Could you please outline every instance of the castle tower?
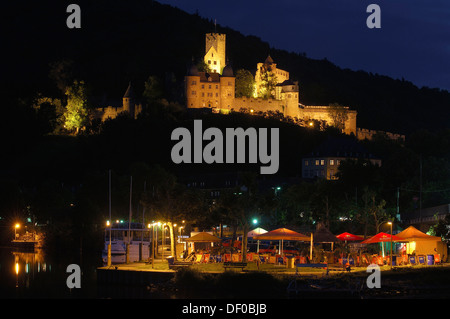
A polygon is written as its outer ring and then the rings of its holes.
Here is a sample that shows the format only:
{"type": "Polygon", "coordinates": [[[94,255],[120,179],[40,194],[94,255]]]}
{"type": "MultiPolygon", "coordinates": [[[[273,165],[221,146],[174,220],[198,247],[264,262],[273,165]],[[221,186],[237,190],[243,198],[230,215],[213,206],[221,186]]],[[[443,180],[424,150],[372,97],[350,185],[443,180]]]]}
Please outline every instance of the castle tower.
{"type": "Polygon", "coordinates": [[[225,67],[226,63],[225,46],[226,48],[226,35],[218,33],[207,33],[205,40],[205,52],[204,61],[209,68],[214,72],[221,74],[224,67],[225,67]]]}
{"type": "Polygon", "coordinates": [[[133,88],[130,82],[128,87],[123,97],[123,111],[127,112],[129,113],[131,118],[135,118],[135,105],[136,101],[135,100],[135,96],[133,88]]]}
{"type": "Polygon", "coordinates": [[[195,108],[200,107],[201,103],[200,99],[201,93],[200,75],[198,69],[193,62],[188,71],[185,77],[185,90],[186,104],[188,108],[195,108]]]}
{"type": "Polygon", "coordinates": [[[277,86],[281,88],[281,100],[283,101],[284,111],[285,116],[295,117],[299,117],[299,90],[298,81],[287,80],[277,86]]]}
{"type": "Polygon", "coordinates": [[[221,101],[220,102],[220,108],[226,112],[229,112],[234,105],[235,95],[235,79],[233,70],[230,65],[226,65],[223,70],[222,76],[220,78],[220,97],[221,101]]]}

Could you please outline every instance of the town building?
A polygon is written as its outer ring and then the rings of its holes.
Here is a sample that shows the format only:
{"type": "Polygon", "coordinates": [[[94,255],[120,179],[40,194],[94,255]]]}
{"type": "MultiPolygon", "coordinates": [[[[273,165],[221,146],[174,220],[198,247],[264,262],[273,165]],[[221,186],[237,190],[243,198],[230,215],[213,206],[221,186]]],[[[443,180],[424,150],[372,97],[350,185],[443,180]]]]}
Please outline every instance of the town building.
{"type": "Polygon", "coordinates": [[[344,161],[349,160],[366,160],[374,165],[381,166],[382,160],[370,153],[354,139],[346,138],[329,138],[306,156],[302,158],[302,178],[307,179],[317,179],[338,180],[339,165],[344,161]]]}

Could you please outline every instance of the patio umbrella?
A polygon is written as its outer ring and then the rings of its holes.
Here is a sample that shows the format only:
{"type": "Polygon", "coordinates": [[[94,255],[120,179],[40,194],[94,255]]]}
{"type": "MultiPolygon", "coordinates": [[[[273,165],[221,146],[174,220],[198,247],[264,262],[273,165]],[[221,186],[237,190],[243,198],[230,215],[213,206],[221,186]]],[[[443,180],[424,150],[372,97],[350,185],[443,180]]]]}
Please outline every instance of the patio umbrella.
{"type": "Polygon", "coordinates": [[[343,233],[336,236],[336,237],[341,240],[346,241],[360,241],[364,240],[364,238],[360,236],[359,236],[346,232],[343,233]]]}
{"type": "Polygon", "coordinates": [[[221,241],[221,239],[206,232],[201,232],[191,237],[186,239],[186,241],[197,242],[217,242],[221,241]]]}
{"type": "Polygon", "coordinates": [[[260,235],[258,235],[252,238],[259,240],[281,240],[281,246],[283,249],[283,241],[285,240],[296,241],[308,241],[312,240],[309,237],[297,232],[284,228],[279,228],[260,235]]]}
{"type": "MultiPolygon", "coordinates": [[[[384,242],[390,242],[391,240],[391,235],[383,232],[381,232],[376,235],[361,242],[361,244],[379,243],[384,242]]],[[[392,235],[392,241],[399,241],[403,240],[401,238],[394,235],[392,235]]]]}

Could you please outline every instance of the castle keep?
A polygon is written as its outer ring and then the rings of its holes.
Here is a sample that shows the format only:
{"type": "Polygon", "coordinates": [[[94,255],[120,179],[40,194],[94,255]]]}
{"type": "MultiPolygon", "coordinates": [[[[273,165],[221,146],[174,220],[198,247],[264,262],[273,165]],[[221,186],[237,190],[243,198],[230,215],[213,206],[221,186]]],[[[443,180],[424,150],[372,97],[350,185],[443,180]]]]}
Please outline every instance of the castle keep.
{"type": "MultiPolygon", "coordinates": [[[[185,88],[186,104],[188,108],[207,108],[215,112],[228,113],[232,111],[246,111],[251,113],[258,112],[278,111],[285,116],[309,121],[314,120],[325,121],[331,125],[334,121],[331,114],[331,106],[306,106],[299,103],[299,89],[298,82],[289,79],[289,72],[279,68],[270,55],[263,63],[258,63],[255,78],[253,97],[235,97],[236,78],[230,65],[226,65],[226,35],[217,33],[206,33],[204,62],[209,68],[210,72],[201,72],[195,65],[191,66],[185,78],[185,88]],[[266,86],[267,82],[272,82],[272,86],[266,86]],[[266,74],[270,74],[270,80],[266,74]],[[272,92],[267,92],[268,88],[272,92]]],[[[341,108],[347,115],[342,129],[345,134],[357,134],[356,121],[357,112],[346,107],[341,108]]]]}

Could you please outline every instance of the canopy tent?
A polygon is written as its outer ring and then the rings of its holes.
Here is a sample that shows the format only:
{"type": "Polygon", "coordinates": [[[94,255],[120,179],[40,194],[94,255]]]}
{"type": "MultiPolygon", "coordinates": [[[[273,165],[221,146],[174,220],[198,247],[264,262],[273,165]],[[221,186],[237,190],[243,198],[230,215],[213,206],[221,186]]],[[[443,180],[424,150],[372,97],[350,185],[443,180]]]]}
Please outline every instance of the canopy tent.
{"type": "Polygon", "coordinates": [[[206,232],[201,232],[189,238],[185,239],[185,241],[192,242],[217,242],[221,241],[221,239],[206,232]]]}
{"type": "Polygon", "coordinates": [[[343,241],[363,241],[364,239],[363,237],[359,236],[346,232],[343,233],[336,236],[337,238],[343,241]]]}
{"type": "Polygon", "coordinates": [[[396,235],[398,237],[399,237],[404,241],[426,240],[441,241],[440,237],[428,235],[420,231],[413,226],[409,226],[409,227],[396,235]]]}
{"type": "MultiPolygon", "coordinates": [[[[222,240],[221,239],[206,232],[201,232],[185,240],[186,242],[190,242],[195,244],[195,249],[209,249],[208,247],[212,246],[214,242],[219,242],[222,240]],[[210,243],[210,246],[206,245],[206,243],[210,243]]],[[[193,244],[189,245],[189,252],[193,249],[194,249],[193,244]]]]}
{"type": "Polygon", "coordinates": [[[428,235],[420,231],[413,226],[409,226],[409,227],[396,235],[400,238],[402,242],[406,242],[406,253],[409,254],[415,253],[417,255],[440,254],[441,260],[445,262],[447,258],[447,248],[446,243],[442,242],[441,237],[433,236],[428,235]]]}
{"type": "Polygon", "coordinates": [[[259,240],[280,240],[281,242],[281,251],[283,251],[283,242],[284,240],[293,241],[311,241],[311,238],[307,236],[297,232],[284,228],[279,228],[254,237],[252,238],[259,240]]]}
{"type": "Polygon", "coordinates": [[[335,242],[340,242],[340,240],[334,235],[324,226],[320,224],[317,228],[313,235],[313,239],[315,243],[331,243],[331,250],[333,250],[333,246],[335,242]]]}
{"type": "MultiPolygon", "coordinates": [[[[382,242],[390,242],[391,240],[391,235],[383,232],[381,232],[376,235],[361,242],[361,244],[362,244],[381,243],[382,242]]],[[[402,241],[402,239],[401,238],[394,235],[392,235],[392,241],[402,241]]]]}
{"type": "Polygon", "coordinates": [[[268,231],[262,228],[258,227],[258,228],[252,230],[248,232],[247,237],[252,238],[258,235],[260,235],[268,232],[268,231]]]}
{"type": "Polygon", "coordinates": [[[314,238],[314,242],[319,243],[333,243],[341,241],[334,235],[325,227],[318,227],[314,233],[313,238],[314,238]]]}
{"type": "Polygon", "coordinates": [[[302,241],[310,241],[310,238],[307,236],[297,232],[284,228],[278,228],[280,229],[273,230],[257,236],[253,237],[254,239],[263,240],[281,240],[302,241]]]}

